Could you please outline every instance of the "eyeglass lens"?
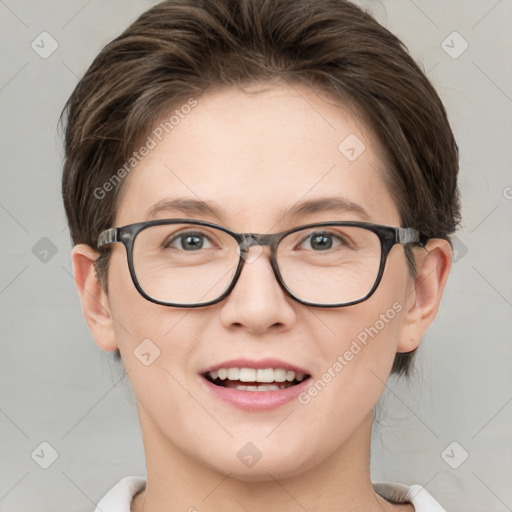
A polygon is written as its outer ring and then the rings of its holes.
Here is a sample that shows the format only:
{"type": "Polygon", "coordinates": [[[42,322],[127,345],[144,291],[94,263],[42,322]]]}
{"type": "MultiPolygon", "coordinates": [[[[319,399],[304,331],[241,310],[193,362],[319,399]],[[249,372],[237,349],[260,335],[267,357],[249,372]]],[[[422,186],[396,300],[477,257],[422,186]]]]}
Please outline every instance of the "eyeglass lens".
{"type": "MultiPolygon", "coordinates": [[[[135,239],[133,249],[133,265],[138,283],[147,295],[159,301],[185,305],[206,303],[217,299],[228,289],[234,277],[240,258],[240,253],[237,241],[226,232],[211,227],[188,224],[152,225],[139,232],[135,239]]],[[[277,263],[284,282],[289,290],[300,300],[324,305],[351,302],[366,296],[375,283],[379,270],[381,254],[381,244],[378,235],[366,228],[350,226],[317,226],[293,232],[280,241],[277,251],[277,263]]]]}

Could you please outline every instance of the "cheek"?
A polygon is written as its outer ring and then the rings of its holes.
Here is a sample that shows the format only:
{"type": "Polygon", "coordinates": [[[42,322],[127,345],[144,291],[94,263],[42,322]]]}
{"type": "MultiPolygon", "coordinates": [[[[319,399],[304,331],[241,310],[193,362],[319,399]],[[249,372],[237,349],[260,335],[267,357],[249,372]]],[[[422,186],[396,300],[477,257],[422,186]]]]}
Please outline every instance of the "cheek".
{"type": "Polygon", "coordinates": [[[382,301],[375,296],[375,300],[355,306],[353,310],[344,312],[338,323],[333,329],[336,334],[335,341],[330,344],[323,360],[329,362],[323,373],[327,381],[332,374],[344,375],[343,379],[349,379],[352,386],[362,380],[376,380],[377,376],[386,381],[395,356],[398,334],[400,329],[403,307],[399,300],[392,301],[388,300],[382,301]]]}
{"type": "Polygon", "coordinates": [[[319,409],[326,407],[334,411],[348,408],[363,415],[374,406],[383,390],[390,374],[396,353],[396,349],[406,309],[408,275],[397,251],[389,261],[379,287],[369,299],[359,304],[339,310],[326,310],[317,314],[329,329],[323,331],[319,339],[320,360],[323,366],[317,369],[317,382],[304,397],[304,402],[317,401],[319,409]]]}
{"type": "MultiPolygon", "coordinates": [[[[326,319],[325,322],[337,331],[336,340],[324,348],[322,356],[322,364],[310,386],[298,397],[308,416],[317,418],[315,426],[311,425],[310,436],[315,436],[315,428],[322,424],[321,430],[332,440],[328,443],[333,446],[352,434],[371,412],[383,392],[391,370],[396,350],[396,340],[399,329],[403,309],[398,301],[375,301],[372,307],[358,308],[345,312],[343,318],[338,311],[338,326],[326,319]]],[[[306,420],[302,428],[309,428],[306,420]]]]}
{"type": "MultiPolygon", "coordinates": [[[[109,302],[112,314],[115,333],[127,372],[130,367],[138,368],[148,356],[142,358],[141,354],[151,353],[150,359],[155,359],[172,340],[171,332],[186,312],[176,308],[170,308],[153,303],[144,298],[137,290],[131,278],[126,260],[126,255],[119,251],[111,258],[109,273],[109,302]]],[[[180,351],[175,351],[177,357],[180,351]]]]}
{"type": "Polygon", "coordinates": [[[115,333],[122,359],[137,398],[150,409],[159,408],[163,399],[181,401],[183,392],[178,383],[188,386],[190,377],[187,373],[190,363],[190,354],[196,350],[207,319],[186,309],[167,307],[150,302],[141,295],[135,287],[130,275],[125,255],[120,251],[111,260],[109,275],[109,300],[115,333]]]}

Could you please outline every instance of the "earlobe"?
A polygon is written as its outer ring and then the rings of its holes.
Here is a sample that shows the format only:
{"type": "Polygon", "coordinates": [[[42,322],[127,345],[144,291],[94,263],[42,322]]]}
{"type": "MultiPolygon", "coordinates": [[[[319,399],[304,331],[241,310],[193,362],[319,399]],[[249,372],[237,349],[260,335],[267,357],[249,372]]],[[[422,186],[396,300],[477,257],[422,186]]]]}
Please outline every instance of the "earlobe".
{"type": "Polygon", "coordinates": [[[421,339],[433,321],[437,313],[452,264],[452,251],[449,241],[441,239],[430,239],[426,246],[426,250],[421,250],[416,254],[417,270],[417,275],[414,281],[414,286],[406,300],[407,307],[397,347],[397,352],[410,352],[418,347],[421,339]]]}
{"type": "Polygon", "coordinates": [[[96,277],[94,263],[99,253],[86,244],[77,244],[72,251],[72,257],[74,276],[75,282],[80,299],[85,319],[92,334],[99,347],[106,351],[115,351],[118,347],[113,324],[108,297],[101,285],[96,277]]]}

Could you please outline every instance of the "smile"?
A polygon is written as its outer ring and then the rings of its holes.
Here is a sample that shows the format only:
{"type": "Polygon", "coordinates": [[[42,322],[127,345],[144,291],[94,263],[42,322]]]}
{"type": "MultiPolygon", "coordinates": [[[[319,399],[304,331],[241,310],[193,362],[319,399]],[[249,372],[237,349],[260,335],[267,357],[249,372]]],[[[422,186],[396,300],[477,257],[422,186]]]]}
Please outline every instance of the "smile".
{"type": "Polygon", "coordinates": [[[277,359],[253,360],[243,358],[224,362],[203,369],[199,374],[201,384],[203,388],[212,399],[243,410],[255,412],[274,409],[294,400],[309,384],[311,376],[305,369],[277,359]]]}
{"type": "Polygon", "coordinates": [[[217,386],[244,391],[276,391],[294,386],[301,382],[305,379],[309,378],[309,375],[288,370],[281,368],[265,368],[231,367],[229,368],[219,368],[218,370],[206,372],[203,376],[210,382],[217,386]]]}

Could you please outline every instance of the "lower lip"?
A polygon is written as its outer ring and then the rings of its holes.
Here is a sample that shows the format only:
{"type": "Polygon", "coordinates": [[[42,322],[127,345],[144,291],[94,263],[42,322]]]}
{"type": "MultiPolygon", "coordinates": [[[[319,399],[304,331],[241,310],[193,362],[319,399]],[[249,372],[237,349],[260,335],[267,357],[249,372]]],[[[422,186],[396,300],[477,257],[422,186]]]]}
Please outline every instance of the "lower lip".
{"type": "Polygon", "coordinates": [[[226,402],[241,409],[249,411],[262,411],[274,409],[296,398],[309,384],[310,378],[304,380],[300,383],[281,390],[265,391],[249,391],[233,389],[215,385],[201,375],[198,375],[207,391],[226,402]]]}

